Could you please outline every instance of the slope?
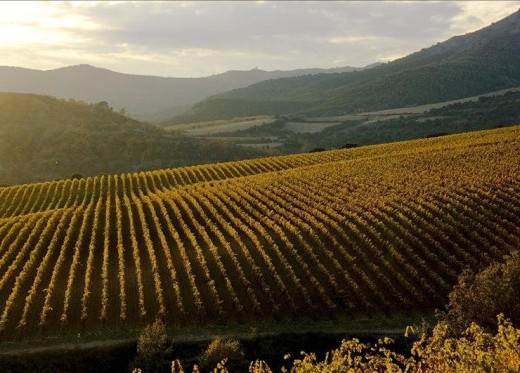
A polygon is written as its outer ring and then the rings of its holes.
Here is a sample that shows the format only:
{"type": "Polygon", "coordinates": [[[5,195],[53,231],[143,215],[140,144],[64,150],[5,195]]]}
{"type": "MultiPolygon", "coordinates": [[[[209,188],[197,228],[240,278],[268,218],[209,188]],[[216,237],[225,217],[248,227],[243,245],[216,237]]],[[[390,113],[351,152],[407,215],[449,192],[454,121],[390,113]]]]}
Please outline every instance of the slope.
{"type": "Polygon", "coordinates": [[[127,174],[3,188],[0,194],[0,328],[4,337],[103,332],[138,326],[160,317],[173,326],[277,320],[348,318],[382,315],[426,314],[443,304],[463,267],[478,268],[500,258],[520,245],[520,126],[474,133],[315,154],[279,157],[134,174],[127,174]]]}
{"type": "Polygon", "coordinates": [[[116,113],[105,102],[89,105],[81,102],[60,100],[47,96],[7,93],[0,93],[0,184],[9,184],[67,178],[76,173],[87,176],[96,174],[121,172],[241,159],[259,156],[263,153],[226,144],[221,142],[190,138],[183,136],[169,134],[157,127],[137,121],[116,113]]]}
{"type": "Polygon", "coordinates": [[[309,115],[339,115],[347,113],[411,106],[462,98],[520,85],[520,10],[498,22],[478,31],[466,35],[454,37],[448,40],[389,63],[368,70],[326,75],[322,74],[311,76],[270,80],[211,97],[199,103],[177,120],[185,122],[189,120],[206,120],[249,115],[292,113],[303,113],[309,115]]]}

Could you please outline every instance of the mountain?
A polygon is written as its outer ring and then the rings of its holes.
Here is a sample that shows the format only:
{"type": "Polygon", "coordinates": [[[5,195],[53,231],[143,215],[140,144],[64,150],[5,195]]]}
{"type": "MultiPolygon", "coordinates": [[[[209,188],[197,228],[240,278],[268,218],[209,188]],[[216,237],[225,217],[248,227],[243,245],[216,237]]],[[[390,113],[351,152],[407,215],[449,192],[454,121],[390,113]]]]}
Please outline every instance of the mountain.
{"type": "Polygon", "coordinates": [[[247,115],[298,113],[310,115],[339,115],[350,113],[417,105],[451,100],[503,89],[520,85],[520,10],[504,19],[478,31],[453,38],[400,59],[367,70],[330,74],[321,74],[279,79],[261,82],[248,87],[213,96],[197,104],[184,115],[175,119],[179,122],[219,119],[247,115]]]}
{"type": "Polygon", "coordinates": [[[4,66],[0,67],[0,91],[7,92],[45,94],[61,98],[72,98],[92,103],[102,101],[106,101],[117,110],[124,108],[132,116],[138,119],[149,120],[158,120],[170,117],[181,113],[197,102],[211,95],[246,86],[265,80],[270,79],[320,73],[336,73],[356,70],[358,68],[348,67],[325,69],[303,69],[288,71],[266,71],[255,68],[249,71],[229,71],[222,74],[199,78],[170,78],[162,77],[124,74],[88,65],[79,65],[44,71],[4,66]]]}
{"type": "Polygon", "coordinates": [[[52,97],[28,94],[0,93],[0,184],[11,184],[50,180],[58,178],[68,178],[75,173],[87,176],[103,173],[116,173],[195,164],[235,160],[254,157],[266,154],[258,150],[236,146],[222,142],[191,138],[166,132],[161,128],[134,120],[113,111],[106,102],[88,104],[71,100],[60,100],[52,97]]]}

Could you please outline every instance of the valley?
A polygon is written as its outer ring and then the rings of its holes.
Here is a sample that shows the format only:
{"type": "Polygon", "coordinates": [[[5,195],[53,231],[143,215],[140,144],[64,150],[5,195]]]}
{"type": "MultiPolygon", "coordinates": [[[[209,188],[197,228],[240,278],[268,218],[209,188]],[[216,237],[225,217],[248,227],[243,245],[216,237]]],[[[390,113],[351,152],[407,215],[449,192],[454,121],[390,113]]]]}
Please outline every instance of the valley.
{"type": "Polygon", "coordinates": [[[265,373],[389,372],[396,373],[507,373],[520,371],[520,52],[520,10],[513,2],[161,2],[77,2],[0,2],[1,50],[5,66],[0,66],[0,372],[265,373]]]}
{"type": "Polygon", "coordinates": [[[511,88],[476,96],[432,104],[330,117],[309,117],[297,115],[285,115],[257,117],[175,125],[165,128],[172,131],[180,131],[188,135],[209,139],[216,139],[247,147],[266,148],[276,149],[281,153],[307,152],[316,149],[328,150],[340,148],[345,145],[352,146],[366,145],[463,132],[474,129],[481,129],[518,124],[520,120],[519,88],[511,88]]]}

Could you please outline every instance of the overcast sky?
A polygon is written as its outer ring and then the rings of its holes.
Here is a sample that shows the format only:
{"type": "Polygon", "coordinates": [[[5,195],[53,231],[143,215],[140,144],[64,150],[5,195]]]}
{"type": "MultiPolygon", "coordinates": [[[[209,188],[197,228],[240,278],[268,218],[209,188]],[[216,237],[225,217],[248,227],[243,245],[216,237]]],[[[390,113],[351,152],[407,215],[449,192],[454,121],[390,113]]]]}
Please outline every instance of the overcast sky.
{"type": "Polygon", "coordinates": [[[247,2],[126,2],[0,2],[0,64],[41,69],[49,69],[84,63],[126,73],[182,77],[206,76],[230,70],[248,70],[255,67],[268,70],[316,67],[362,66],[378,61],[386,62],[457,35],[477,30],[520,9],[520,1],[460,2],[445,1],[439,2],[297,2],[255,1],[247,2]]]}

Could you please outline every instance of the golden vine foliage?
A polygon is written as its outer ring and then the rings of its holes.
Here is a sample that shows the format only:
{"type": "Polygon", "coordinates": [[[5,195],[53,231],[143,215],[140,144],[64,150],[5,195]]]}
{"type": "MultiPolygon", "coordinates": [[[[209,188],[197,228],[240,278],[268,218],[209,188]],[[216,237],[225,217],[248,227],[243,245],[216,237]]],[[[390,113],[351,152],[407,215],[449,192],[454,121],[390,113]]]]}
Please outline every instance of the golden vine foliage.
{"type": "MultiPolygon", "coordinates": [[[[326,354],[324,360],[318,361],[315,354],[302,352],[302,358],[294,360],[290,368],[282,368],[282,372],[301,373],[422,373],[508,373],[520,371],[520,329],[515,328],[510,321],[504,319],[503,315],[498,315],[498,331],[495,335],[484,332],[478,325],[472,324],[459,338],[447,337],[447,325],[442,322],[436,325],[431,332],[422,332],[419,340],[415,342],[412,348],[410,358],[392,350],[391,345],[393,341],[389,338],[382,338],[374,345],[363,343],[356,339],[342,341],[340,347],[326,354]]],[[[273,373],[267,362],[255,360],[249,364],[249,373],[273,373]]],[[[185,373],[184,368],[179,360],[174,360],[171,365],[171,373],[185,373]]],[[[223,359],[211,372],[228,372],[226,365],[228,359],[223,359]]],[[[198,372],[198,367],[194,366],[193,372],[198,372]]],[[[134,373],[141,372],[137,368],[134,373]]],[[[290,354],[285,356],[290,359],[290,354]]]]}
{"type": "MultiPolygon", "coordinates": [[[[374,346],[362,343],[355,339],[343,341],[339,348],[329,353],[323,361],[317,361],[315,354],[311,353],[302,353],[304,358],[295,360],[292,367],[288,370],[292,373],[363,373],[373,372],[406,373],[483,373],[491,372],[500,373],[518,372],[520,368],[520,329],[516,328],[500,314],[498,320],[498,332],[494,335],[485,332],[476,324],[471,325],[460,338],[447,338],[447,326],[442,322],[435,326],[431,333],[423,333],[419,341],[415,342],[411,352],[412,356],[408,358],[391,350],[391,340],[387,338],[381,340],[374,346]]],[[[268,365],[260,361],[255,361],[250,364],[250,373],[271,373],[268,365]]]]}
{"type": "Polygon", "coordinates": [[[420,340],[415,343],[412,352],[418,359],[413,366],[416,372],[458,372],[462,373],[507,372],[520,372],[520,329],[515,328],[510,321],[506,320],[503,315],[498,315],[498,332],[494,335],[484,332],[483,328],[474,323],[464,332],[462,337],[456,338],[447,338],[448,326],[442,322],[437,325],[430,336],[423,334],[420,340]]]}
{"type": "Polygon", "coordinates": [[[520,245],[520,126],[466,134],[350,149],[118,175],[103,175],[79,180],[59,181],[0,188],[0,330],[7,339],[19,335],[39,335],[137,327],[158,318],[179,327],[231,321],[368,316],[431,312],[446,302],[448,294],[464,267],[476,269],[499,259],[520,245]]]}

